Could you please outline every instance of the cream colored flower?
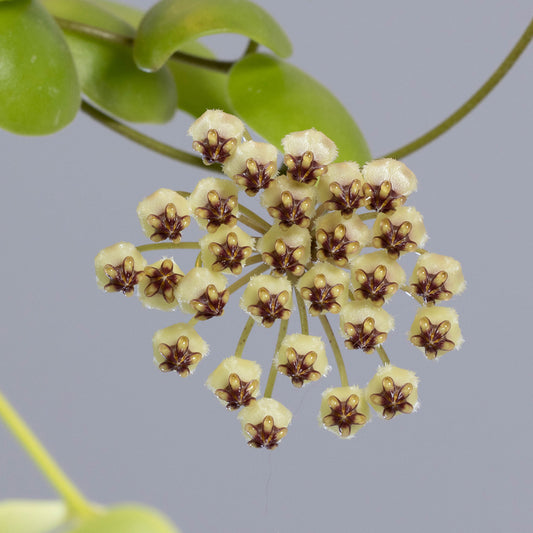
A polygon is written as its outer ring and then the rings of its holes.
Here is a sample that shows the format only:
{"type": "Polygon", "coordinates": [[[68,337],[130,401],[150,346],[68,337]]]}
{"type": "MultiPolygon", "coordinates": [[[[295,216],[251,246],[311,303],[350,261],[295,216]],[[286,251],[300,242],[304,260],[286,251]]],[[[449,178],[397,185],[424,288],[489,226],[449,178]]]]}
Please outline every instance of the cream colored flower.
{"type": "Polygon", "coordinates": [[[133,244],[126,242],[119,242],[100,251],[95,258],[95,269],[98,286],[108,292],[121,292],[127,296],[133,295],[135,287],[144,275],[144,269],[146,265],[146,261],[142,255],[133,244]]]}
{"type": "Polygon", "coordinates": [[[341,438],[351,438],[367,423],[370,418],[370,410],[363,390],[356,386],[347,386],[343,387],[329,388],[323,392],[319,417],[319,421],[327,430],[331,431],[341,438]]]}

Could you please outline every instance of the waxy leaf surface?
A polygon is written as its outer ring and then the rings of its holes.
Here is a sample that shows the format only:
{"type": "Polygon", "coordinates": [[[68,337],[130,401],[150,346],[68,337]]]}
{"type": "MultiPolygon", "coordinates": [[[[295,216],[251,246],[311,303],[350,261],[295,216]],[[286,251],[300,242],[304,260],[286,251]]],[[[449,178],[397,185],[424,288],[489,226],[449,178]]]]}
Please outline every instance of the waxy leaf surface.
{"type": "Polygon", "coordinates": [[[78,527],[68,533],[179,533],[179,531],[166,517],[157,511],[145,507],[130,505],[123,505],[111,509],[101,515],[86,521],[78,527]]]}
{"type": "Polygon", "coordinates": [[[18,500],[5,500],[0,503],[0,531],[4,533],[46,533],[65,523],[68,515],[65,504],[61,501],[18,500]]]}
{"type": "Polygon", "coordinates": [[[240,117],[259,134],[272,144],[281,147],[281,140],[286,134],[311,128],[321,131],[335,142],[339,151],[338,161],[356,161],[361,164],[371,159],[369,149],[360,130],[345,108],[329,90],[303,71],[286,62],[265,54],[252,54],[239,61],[230,71],[228,88],[231,105],[240,117]]]}
{"type": "MultiPolygon", "coordinates": [[[[93,101],[103,108],[115,115],[128,121],[159,123],[169,121],[174,114],[177,98],[175,84],[171,73],[167,67],[154,74],[141,71],[133,61],[131,45],[109,42],[72,31],[66,30],[65,34],[76,64],[83,92],[93,101]]],[[[55,16],[89,25],[130,38],[136,35],[133,27],[110,12],[86,0],[44,0],[44,4],[55,16]]]]}
{"type": "Polygon", "coordinates": [[[134,48],[134,56],[137,63],[142,69],[154,71],[162,67],[172,54],[181,48],[184,43],[208,35],[220,33],[234,33],[243,35],[269,48],[280,57],[288,57],[291,52],[291,44],[283,30],[269,14],[257,5],[247,0],[161,0],[148,11],[140,24],[134,48]]]}
{"type": "Polygon", "coordinates": [[[73,60],[61,31],[49,13],[35,0],[13,0],[8,2],[0,2],[0,127],[15,133],[29,135],[43,135],[58,131],[72,121],[79,108],[80,100],[80,90],[73,60]]]}

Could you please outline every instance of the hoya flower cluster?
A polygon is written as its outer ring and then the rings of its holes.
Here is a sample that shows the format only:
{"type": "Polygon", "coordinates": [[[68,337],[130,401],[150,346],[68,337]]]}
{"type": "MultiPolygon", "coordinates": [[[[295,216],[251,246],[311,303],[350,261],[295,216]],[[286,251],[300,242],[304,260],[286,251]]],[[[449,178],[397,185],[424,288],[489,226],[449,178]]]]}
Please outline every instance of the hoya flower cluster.
{"type": "Polygon", "coordinates": [[[170,311],[178,308],[191,318],[156,332],[153,338],[153,357],[160,370],[188,377],[208,352],[208,345],[196,330],[198,322],[220,318],[230,298],[239,298],[240,307],[248,317],[233,354],[221,354],[213,347],[219,363],[207,380],[207,386],[228,410],[238,410],[243,432],[250,446],[273,449],[286,434],[292,412],[271,396],[278,373],[287,377],[296,388],[324,380],[330,368],[326,338],[339,373],[341,386],[325,388],[319,409],[319,423],[343,439],[351,437],[367,423],[373,410],[384,420],[413,412],[418,404],[418,379],[412,371],[391,365],[383,345],[394,326],[394,319],[384,308],[396,291],[408,292],[420,305],[409,333],[410,342],[432,360],[461,345],[462,339],[456,311],[442,304],[465,289],[460,263],[451,258],[423,250],[427,237],[422,216],[414,207],[403,205],[418,184],[414,174],[401,162],[390,159],[373,160],[362,166],[354,162],[336,162],[336,145],[322,133],[313,129],[289,134],[280,141],[285,151],[281,168],[276,147],[250,140],[242,121],[221,111],[207,111],[188,129],[195,149],[205,161],[224,176],[201,179],[192,191],[185,193],[161,188],[140,202],[137,211],[143,231],[155,244],[137,246],[122,241],[99,252],[95,261],[98,284],[108,292],[137,293],[144,306],[170,311]],[[365,387],[349,383],[335,329],[342,335],[346,351],[377,352],[383,364],[365,387]],[[279,332],[271,351],[272,360],[252,361],[245,357],[245,343],[253,327],[269,328],[278,322],[279,332]],[[168,256],[149,266],[141,253],[146,250],[171,248],[197,254],[196,266],[186,273],[168,256]],[[271,219],[266,220],[239,202],[239,191],[250,197],[258,196],[271,219]],[[399,262],[404,254],[418,253],[418,260],[409,280],[399,262]],[[197,242],[185,241],[184,236],[193,219],[207,233],[197,242]],[[309,318],[322,326],[325,338],[309,334],[309,318]],[[271,367],[261,398],[261,367],[271,367]],[[331,328],[330,319],[339,318],[339,328],[331,328]]]}

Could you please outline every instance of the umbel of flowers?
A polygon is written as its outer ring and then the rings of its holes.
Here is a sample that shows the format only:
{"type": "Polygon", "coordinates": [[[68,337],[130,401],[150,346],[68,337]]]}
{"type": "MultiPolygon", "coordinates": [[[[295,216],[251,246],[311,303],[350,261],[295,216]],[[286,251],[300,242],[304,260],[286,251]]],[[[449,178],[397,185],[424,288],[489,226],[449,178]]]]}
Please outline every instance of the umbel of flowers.
{"type": "Polygon", "coordinates": [[[417,186],[416,177],[403,163],[389,158],[367,162],[362,168],[356,162],[335,162],[337,147],[327,136],[313,129],[290,133],[281,141],[285,154],[280,168],[276,147],[252,140],[239,118],[216,110],[206,111],[189,129],[194,149],[201,153],[205,165],[212,165],[225,176],[201,179],[190,193],[159,189],[140,202],[137,211],[143,232],[154,243],[137,246],[124,242],[103,249],[95,259],[97,282],[105,291],[132,295],[136,290],[143,306],[169,311],[178,308],[191,318],[156,332],[153,338],[153,357],[160,370],[189,376],[207,353],[208,345],[195,330],[196,323],[221,317],[230,298],[240,298],[240,308],[248,317],[234,353],[222,359],[207,380],[208,387],[228,410],[238,411],[245,438],[252,447],[274,449],[286,434],[292,417],[290,410],[271,397],[278,373],[286,376],[297,389],[324,379],[330,369],[325,341],[329,344],[340,378],[340,386],[330,386],[323,392],[318,418],[323,427],[342,438],[353,437],[370,419],[372,410],[383,420],[414,412],[418,405],[418,378],[412,371],[392,366],[383,345],[395,324],[385,305],[398,292],[406,292],[420,304],[409,333],[410,342],[432,360],[462,345],[457,312],[443,304],[464,290],[465,282],[458,260],[425,251],[427,236],[421,213],[404,203],[417,186]],[[351,384],[344,366],[343,355],[330,319],[338,317],[345,350],[379,354],[382,364],[366,386],[351,384]],[[253,327],[271,328],[276,322],[280,325],[270,361],[251,361],[244,357],[246,341],[253,327]],[[142,252],[156,249],[190,250],[197,255],[196,266],[186,273],[168,256],[148,266],[142,252]],[[238,201],[239,192],[259,198],[272,220],[267,221],[238,201]],[[192,219],[207,232],[197,243],[183,240],[192,219]],[[408,252],[419,256],[409,280],[398,261],[408,252]],[[309,317],[321,324],[326,338],[309,334],[309,317]],[[264,364],[271,368],[261,396],[261,369],[264,364]]]}

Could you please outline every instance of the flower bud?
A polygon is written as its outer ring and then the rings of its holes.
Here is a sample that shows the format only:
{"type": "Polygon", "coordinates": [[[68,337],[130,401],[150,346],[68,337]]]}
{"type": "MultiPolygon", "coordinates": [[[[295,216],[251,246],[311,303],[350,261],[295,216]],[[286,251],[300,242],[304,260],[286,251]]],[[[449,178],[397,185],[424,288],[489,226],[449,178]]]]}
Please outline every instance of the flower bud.
{"type": "Polygon", "coordinates": [[[223,314],[224,307],[229,299],[229,292],[225,289],[227,282],[226,277],[222,274],[210,270],[204,267],[195,267],[184,276],[178,286],[175,293],[183,312],[196,315],[193,317],[199,320],[206,320],[223,314]]]}
{"type": "Polygon", "coordinates": [[[126,242],[119,242],[100,251],[95,258],[95,270],[98,286],[108,292],[121,292],[127,296],[133,295],[135,286],[141,280],[144,275],[144,269],[146,265],[146,261],[142,255],[133,244],[126,242]]]}
{"type": "Polygon", "coordinates": [[[320,337],[301,334],[293,334],[285,336],[275,357],[279,372],[288,376],[295,387],[299,388],[308,382],[317,381],[321,376],[325,376],[328,372],[330,368],[327,360],[325,346],[320,337]]]}
{"type": "Polygon", "coordinates": [[[338,436],[342,438],[352,438],[367,422],[370,418],[370,410],[364,394],[365,391],[356,386],[343,386],[345,387],[329,388],[323,392],[319,417],[319,421],[325,429],[331,431],[338,436]]]}
{"type": "Polygon", "coordinates": [[[284,162],[287,167],[287,175],[296,182],[313,185],[317,181],[318,177],[325,173],[327,167],[337,156],[337,149],[335,143],[324,134],[314,129],[310,129],[304,131],[296,132],[289,134],[282,139],[282,145],[285,152],[284,162]]]}
{"type": "Polygon", "coordinates": [[[367,353],[372,353],[377,345],[381,345],[386,339],[388,334],[394,327],[394,318],[384,310],[366,301],[349,302],[343,306],[340,317],[340,323],[342,332],[345,339],[345,346],[349,349],[361,349],[367,353]]]}
{"type": "Polygon", "coordinates": [[[250,446],[257,448],[274,449],[279,445],[279,441],[286,435],[288,427],[292,418],[292,412],[279,402],[270,398],[261,398],[242,409],[238,416],[239,421],[241,422],[243,433],[250,446]]]}
{"type": "Polygon", "coordinates": [[[144,275],[139,284],[139,299],[145,307],[169,311],[175,309],[178,305],[178,301],[175,296],[175,292],[178,285],[184,274],[182,270],[176,265],[172,259],[164,258],[149,266],[145,267],[144,271],[144,275]]]}
{"type": "Polygon", "coordinates": [[[154,335],[152,343],[153,347],[154,361],[161,371],[165,372],[176,371],[180,376],[185,377],[193,372],[202,357],[206,356],[208,352],[208,345],[195,331],[193,327],[188,324],[183,323],[179,323],[157,331],[154,335]]]}
{"type": "Polygon", "coordinates": [[[379,306],[389,299],[397,290],[399,286],[405,283],[406,275],[402,268],[397,262],[390,258],[386,252],[381,251],[365,254],[357,257],[352,264],[352,280],[354,291],[354,297],[359,300],[365,299],[370,301],[379,306]]]}
{"type": "Polygon", "coordinates": [[[194,216],[200,227],[206,228],[208,232],[215,232],[220,226],[225,225],[232,228],[237,224],[238,209],[237,188],[235,184],[226,179],[216,178],[204,178],[199,181],[189,198],[190,207],[194,216]]]}
{"type": "Polygon", "coordinates": [[[344,218],[350,218],[354,211],[360,207],[365,206],[367,201],[363,191],[363,180],[358,163],[352,162],[343,162],[329,165],[327,171],[320,179],[318,186],[318,201],[323,204],[326,209],[332,211],[340,211],[344,218]]]}
{"type": "Polygon", "coordinates": [[[308,303],[309,311],[313,316],[317,316],[321,314],[332,313],[338,313],[348,300],[349,274],[343,270],[335,266],[328,263],[317,263],[306,272],[300,279],[297,284],[297,288],[305,301],[308,303]]]}
{"type": "Polygon", "coordinates": [[[292,287],[290,282],[286,278],[282,277],[277,278],[267,275],[259,275],[252,278],[246,287],[240,301],[240,307],[250,315],[257,322],[268,328],[272,326],[276,319],[287,320],[291,314],[292,304],[292,287]]]}
{"type": "Polygon", "coordinates": [[[241,357],[232,356],[223,360],[217,368],[211,373],[206,382],[207,387],[212,390],[219,400],[230,410],[234,410],[243,406],[247,406],[254,402],[259,392],[259,381],[261,373],[261,367],[256,362],[240,358],[241,357]]]}
{"type": "Polygon", "coordinates": [[[418,405],[418,379],[414,372],[396,367],[389,364],[379,367],[374,377],[371,379],[366,388],[366,396],[369,403],[375,411],[386,419],[392,419],[398,412],[406,414],[410,413],[417,409],[418,405]]]}
{"type": "Polygon", "coordinates": [[[262,253],[263,261],[271,267],[273,275],[278,276],[284,275],[290,273],[300,277],[305,271],[305,266],[310,259],[311,241],[311,237],[308,230],[302,228],[297,226],[292,226],[286,230],[281,230],[279,225],[273,225],[262,238],[258,239],[257,246],[257,250],[262,253]]]}
{"type": "Polygon", "coordinates": [[[363,177],[365,181],[364,190],[369,202],[368,208],[377,211],[386,212],[394,210],[401,206],[405,201],[407,196],[417,190],[417,182],[415,174],[402,162],[388,158],[383,158],[366,163],[362,171],[363,177]]]}
{"type": "Polygon", "coordinates": [[[408,252],[414,252],[418,248],[424,245],[428,237],[423,222],[422,216],[415,208],[403,206],[398,208],[394,212],[385,214],[379,212],[373,227],[373,234],[372,245],[376,248],[384,248],[392,259],[397,259],[399,255],[408,252]]]}
{"type": "Polygon", "coordinates": [[[162,188],[156,191],[151,195],[145,198],[138,204],[137,212],[144,234],[155,242],[159,242],[168,239],[176,243],[180,242],[183,230],[190,225],[190,208],[187,199],[176,192],[169,189],[162,188]]]}
{"type": "Polygon", "coordinates": [[[244,134],[245,128],[244,124],[236,117],[219,110],[207,110],[191,125],[187,134],[193,138],[193,149],[199,152],[202,156],[203,162],[208,165],[215,163],[224,163],[228,157],[232,154],[237,146],[241,141],[244,134]]]}
{"type": "Polygon", "coordinates": [[[409,335],[411,343],[423,351],[428,359],[434,359],[453,349],[459,349],[464,340],[459,327],[458,319],[458,315],[454,309],[445,307],[435,306],[429,307],[420,307],[416,314],[409,335]]]}
{"type": "Polygon", "coordinates": [[[348,262],[353,260],[362,247],[366,246],[370,241],[370,232],[368,228],[357,215],[353,215],[348,219],[342,216],[340,212],[336,211],[322,216],[317,219],[315,225],[316,230],[317,252],[317,258],[321,261],[329,261],[341,267],[345,266],[348,262]]]}
{"type": "Polygon", "coordinates": [[[250,196],[255,196],[259,191],[269,188],[278,172],[277,165],[277,151],[276,147],[270,144],[251,141],[247,141],[237,146],[233,156],[226,160],[223,167],[223,172],[237,183],[250,196]]]}
{"type": "Polygon", "coordinates": [[[240,274],[253,250],[254,240],[245,232],[239,227],[230,228],[223,226],[213,233],[209,233],[202,237],[199,242],[201,250],[201,254],[202,264],[216,272],[232,273],[236,275],[240,274]]]}
{"type": "Polygon", "coordinates": [[[425,253],[420,255],[417,261],[410,280],[409,292],[421,303],[434,303],[438,301],[447,301],[455,294],[460,294],[466,288],[466,283],[462,271],[460,263],[456,260],[450,257],[432,253],[425,253]]]}
{"type": "Polygon", "coordinates": [[[264,191],[261,197],[261,204],[266,207],[270,215],[279,221],[282,228],[286,229],[294,225],[306,228],[310,226],[310,222],[315,210],[316,196],[316,189],[308,185],[296,183],[284,175],[278,177],[268,189],[264,191]]]}

